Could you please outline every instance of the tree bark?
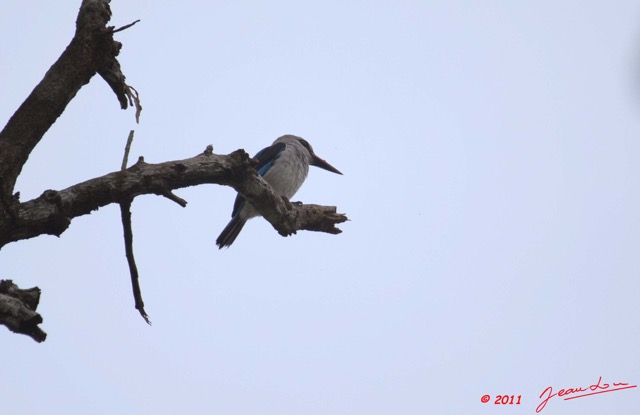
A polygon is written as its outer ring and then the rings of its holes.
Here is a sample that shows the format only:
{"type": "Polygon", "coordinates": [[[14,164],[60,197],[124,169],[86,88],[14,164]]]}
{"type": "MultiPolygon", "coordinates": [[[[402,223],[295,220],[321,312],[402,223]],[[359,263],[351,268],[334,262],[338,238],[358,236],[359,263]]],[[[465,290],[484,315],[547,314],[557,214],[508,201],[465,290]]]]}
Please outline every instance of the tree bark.
{"type": "Polygon", "coordinates": [[[125,78],[116,59],[122,45],[113,39],[113,27],[105,27],[111,16],[108,0],[83,0],[76,22],[75,35],[63,53],[47,72],[44,77],[10,119],[0,134],[0,193],[5,203],[9,202],[18,176],[32,151],[77,93],[96,73],[100,73],[115,92],[122,108],[127,108],[127,102],[125,78]]]}
{"type": "Polygon", "coordinates": [[[40,289],[36,287],[29,289],[21,289],[10,280],[0,280],[0,324],[3,324],[13,332],[26,335],[38,342],[43,342],[46,338],[47,334],[37,326],[43,321],[41,316],[35,311],[39,303],[40,295],[40,289]]]}
{"type": "Polygon", "coordinates": [[[18,204],[12,221],[0,222],[0,248],[8,243],[26,239],[46,234],[60,236],[69,226],[73,218],[87,214],[106,205],[132,199],[145,193],[167,196],[175,189],[204,184],[216,184],[230,186],[242,194],[281,235],[288,236],[299,230],[308,230],[337,234],[341,232],[335,225],[347,221],[346,215],[336,213],[336,207],[313,205],[296,205],[275,194],[271,188],[257,173],[254,167],[257,163],[241,149],[225,156],[213,154],[210,146],[203,153],[192,158],[149,165],[141,157],[136,164],[123,171],[118,171],[80,183],[63,190],[47,190],[38,198],[18,204]]]}

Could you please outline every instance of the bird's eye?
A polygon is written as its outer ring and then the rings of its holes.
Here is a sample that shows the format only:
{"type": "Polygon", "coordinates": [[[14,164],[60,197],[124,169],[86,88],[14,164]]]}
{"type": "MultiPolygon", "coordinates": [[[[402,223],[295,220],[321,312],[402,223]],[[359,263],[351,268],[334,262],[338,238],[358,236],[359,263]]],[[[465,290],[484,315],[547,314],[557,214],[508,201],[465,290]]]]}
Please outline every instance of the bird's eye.
{"type": "Polygon", "coordinates": [[[312,153],[313,151],[309,143],[304,139],[299,139],[300,143],[312,153]]]}

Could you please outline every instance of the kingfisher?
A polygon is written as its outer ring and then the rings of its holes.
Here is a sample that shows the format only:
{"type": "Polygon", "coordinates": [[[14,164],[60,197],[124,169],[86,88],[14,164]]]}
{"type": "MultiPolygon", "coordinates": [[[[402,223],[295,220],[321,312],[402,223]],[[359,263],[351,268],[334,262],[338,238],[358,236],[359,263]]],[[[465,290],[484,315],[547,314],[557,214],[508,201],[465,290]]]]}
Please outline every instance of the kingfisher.
{"type": "MultiPolygon", "coordinates": [[[[258,161],[257,171],[272,188],[276,194],[284,196],[289,200],[297,192],[307,177],[310,165],[318,167],[334,173],[342,175],[340,171],[316,155],[310,144],[303,138],[292,135],[284,135],[275,140],[271,146],[263,149],[256,154],[254,158],[258,161]]],[[[246,201],[239,193],[233,207],[232,218],[216,240],[219,249],[230,246],[235,240],[247,221],[252,218],[260,216],[259,212],[246,201]]]]}

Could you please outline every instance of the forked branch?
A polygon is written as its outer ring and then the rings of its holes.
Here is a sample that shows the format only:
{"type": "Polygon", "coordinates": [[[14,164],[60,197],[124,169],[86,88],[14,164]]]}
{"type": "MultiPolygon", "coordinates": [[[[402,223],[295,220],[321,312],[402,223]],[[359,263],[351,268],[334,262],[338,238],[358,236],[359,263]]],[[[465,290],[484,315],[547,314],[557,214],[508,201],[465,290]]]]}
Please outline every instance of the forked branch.
{"type": "Polygon", "coordinates": [[[59,236],[67,229],[73,218],[87,214],[109,204],[133,199],[143,194],[169,195],[174,189],[206,184],[214,184],[231,186],[243,195],[281,235],[290,235],[299,230],[306,230],[337,234],[341,232],[335,225],[347,221],[346,215],[336,213],[336,207],[313,205],[295,205],[275,194],[269,185],[256,173],[254,161],[242,149],[227,155],[215,155],[208,146],[205,152],[192,158],[155,164],[147,164],[142,157],[131,167],[123,171],[118,171],[80,183],[63,190],[47,190],[38,198],[18,204],[13,221],[0,225],[0,248],[8,243],[47,234],[59,236]]]}

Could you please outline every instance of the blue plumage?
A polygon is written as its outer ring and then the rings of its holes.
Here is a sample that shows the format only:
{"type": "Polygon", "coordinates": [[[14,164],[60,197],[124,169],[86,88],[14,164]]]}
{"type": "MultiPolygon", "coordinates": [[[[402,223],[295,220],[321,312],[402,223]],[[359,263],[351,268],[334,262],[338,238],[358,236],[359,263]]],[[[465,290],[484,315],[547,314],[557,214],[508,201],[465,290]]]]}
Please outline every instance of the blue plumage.
{"type": "Polygon", "coordinates": [[[271,146],[261,150],[254,157],[254,159],[258,160],[259,164],[256,169],[260,176],[264,176],[267,171],[272,167],[274,163],[282,154],[286,148],[286,143],[281,142],[276,144],[275,142],[271,146]]]}

